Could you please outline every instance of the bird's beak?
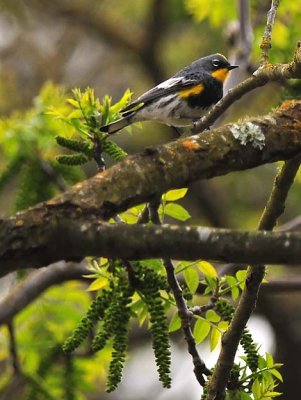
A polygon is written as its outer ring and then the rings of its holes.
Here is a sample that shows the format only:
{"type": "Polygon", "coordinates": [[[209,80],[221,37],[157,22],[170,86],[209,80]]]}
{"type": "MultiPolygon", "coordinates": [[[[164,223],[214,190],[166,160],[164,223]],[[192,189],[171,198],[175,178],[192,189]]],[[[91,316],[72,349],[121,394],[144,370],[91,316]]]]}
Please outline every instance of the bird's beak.
{"type": "Polygon", "coordinates": [[[229,65],[227,69],[230,70],[240,67],[237,65],[230,65],[230,67],[229,65]]]}

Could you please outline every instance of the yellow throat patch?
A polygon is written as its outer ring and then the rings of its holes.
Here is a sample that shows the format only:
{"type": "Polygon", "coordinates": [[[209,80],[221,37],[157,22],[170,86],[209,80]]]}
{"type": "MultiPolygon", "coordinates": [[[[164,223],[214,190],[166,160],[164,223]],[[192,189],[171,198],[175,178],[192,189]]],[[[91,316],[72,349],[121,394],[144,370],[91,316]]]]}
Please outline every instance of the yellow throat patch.
{"type": "Polygon", "coordinates": [[[205,87],[204,86],[201,82],[200,84],[194,86],[190,88],[179,91],[179,93],[180,97],[185,98],[187,98],[191,96],[195,96],[201,94],[203,91],[205,87]]]}
{"type": "Polygon", "coordinates": [[[213,77],[223,83],[225,81],[229,74],[229,70],[226,68],[222,68],[215,71],[211,74],[212,76],[213,77]]]}

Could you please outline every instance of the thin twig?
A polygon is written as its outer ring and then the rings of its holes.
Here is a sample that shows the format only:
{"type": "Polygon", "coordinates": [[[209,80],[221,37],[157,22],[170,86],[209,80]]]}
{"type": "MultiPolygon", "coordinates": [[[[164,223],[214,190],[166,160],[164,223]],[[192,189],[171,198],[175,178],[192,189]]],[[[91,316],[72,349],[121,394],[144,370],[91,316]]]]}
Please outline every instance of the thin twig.
{"type": "MultiPolygon", "coordinates": [[[[181,287],[176,277],[173,263],[171,259],[165,258],[163,262],[166,272],[169,285],[173,293],[177,307],[180,320],[185,339],[188,347],[188,351],[191,355],[194,367],[194,373],[200,385],[204,386],[205,382],[204,375],[207,376],[210,374],[210,370],[206,366],[204,362],[201,358],[197,350],[195,340],[191,328],[191,320],[192,314],[189,310],[183,295],[181,287]]],[[[151,220],[154,224],[160,225],[161,223],[158,211],[160,201],[158,197],[152,201],[148,206],[151,220]]]]}
{"type": "Polygon", "coordinates": [[[261,50],[262,50],[261,59],[261,64],[267,64],[269,61],[269,51],[272,47],[271,42],[272,30],[275,22],[275,18],[278,6],[279,6],[280,2],[280,0],[272,0],[271,8],[268,12],[267,17],[267,21],[265,29],[260,46],[261,50]]]}
{"type": "Polygon", "coordinates": [[[54,183],[61,192],[63,192],[67,190],[68,188],[68,186],[60,174],[56,172],[52,166],[48,161],[44,159],[40,159],[39,162],[41,167],[43,171],[54,183]]]}
{"type": "Polygon", "coordinates": [[[204,386],[205,380],[203,375],[210,375],[210,370],[206,366],[204,362],[201,358],[197,350],[195,340],[191,328],[191,321],[192,313],[188,308],[185,300],[183,296],[182,290],[179,284],[175,275],[173,263],[170,259],[164,259],[163,261],[167,275],[167,278],[175,299],[178,311],[178,314],[181,321],[182,328],[184,335],[188,348],[190,354],[194,365],[194,372],[197,379],[200,385],[204,386]]]}
{"type": "MultiPolygon", "coordinates": [[[[220,400],[224,399],[224,393],[241,336],[249,318],[255,307],[260,286],[265,274],[265,266],[261,264],[259,265],[252,265],[249,269],[246,285],[234,314],[228,330],[225,334],[222,341],[222,348],[213,374],[208,387],[208,400],[220,400]]],[[[267,229],[272,230],[284,209],[284,204],[300,164],[300,158],[296,157],[286,162],[276,177],[273,186],[272,191],[259,223],[259,230],[267,229]]]]}
{"type": "Polygon", "coordinates": [[[19,357],[18,358],[17,345],[15,336],[15,332],[12,320],[11,322],[7,324],[7,326],[9,334],[9,347],[11,359],[12,366],[15,374],[16,375],[20,374],[21,371],[19,357]]]}
{"type": "Polygon", "coordinates": [[[273,230],[277,221],[279,217],[284,211],[286,198],[289,190],[292,185],[300,165],[301,155],[298,155],[292,159],[285,162],[280,172],[276,177],[271,195],[266,205],[263,213],[260,220],[258,230],[273,230]]]}

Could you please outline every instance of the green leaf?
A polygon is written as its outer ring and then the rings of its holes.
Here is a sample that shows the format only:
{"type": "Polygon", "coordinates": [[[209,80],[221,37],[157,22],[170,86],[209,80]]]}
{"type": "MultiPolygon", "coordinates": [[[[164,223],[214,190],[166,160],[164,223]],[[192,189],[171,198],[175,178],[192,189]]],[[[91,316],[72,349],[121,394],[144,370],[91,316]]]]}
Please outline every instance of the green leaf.
{"type": "Polygon", "coordinates": [[[132,93],[128,88],[124,93],[121,99],[110,108],[110,112],[113,114],[115,114],[122,110],[123,108],[127,106],[131,99],[132,93]]]}
{"type": "Polygon", "coordinates": [[[74,107],[77,108],[79,108],[79,104],[78,101],[71,98],[68,98],[66,101],[74,107]]]}
{"type": "Polygon", "coordinates": [[[255,380],[252,385],[252,392],[254,396],[254,400],[259,400],[261,397],[261,388],[260,383],[258,379],[255,379],[255,380]]]}
{"type": "Polygon", "coordinates": [[[83,118],[83,114],[81,110],[79,109],[77,110],[75,110],[70,113],[67,117],[67,118],[71,120],[72,119],[79,119],[83,118]]]}
{"type": "Polygon", "coordinates": [[[217,326],[220,330],[224,332],[225,331],[227,330],[229,326],[229,322],[227,321],[220,321],[218,325],[217,326]]]}
{"type": "Polygon", "coordinates": [[[102,276],[92,282],[87,289],[87,291],[96,291],[103,288],[103,287],[107,286],[109,281],[106,277],[102,276]]]}
{"type": "Polygon", "coordinates": [[[192,267],[188,268],[187,268],[183,271],[183,275],[186,283],[188,287],[192,294],[194,294],[196,291],[199,285],[199,276],[196,270],[192,267]]]}
{"type": "Polygon", "coordinates": [[[272,397],[276,397],[281,395],[284,394],[279,392],[273,391],[266,391],[264,397],[267,398],[272,397]]]}
{"type": "Polygon", "coordinates": [[[191,217],[187,210],[185,208],[178,204],[172,203],[168,203],[165,207],[164,209],[165,213],[166,214],[176,219],[181,221],[185,221],[191,217]]]}
{"type": "Polygon", "coordinates": [[[238,298],[239,294],[239,290],[236,286],[231,288],[231,293],[233,300],[236,300],[238,298]]]}
{"type": "Polygon", "coordinates": [[[170,322],[168,330],[169,333],[176,331],[181,328],[181,322],[180,318],[178,314],[178,312],[176,312],[173,316],[170,322]]]}
{"type": "Polygon", "coordinates": [[[267,367],[267,364],[265,359],[260,355],[259,354],[258,361],[258,365],[260,369],[263,369],[267,367]]]}
{"type": "Polygon", "coordinates": [[[248,394],[244,392],[240,391],[239,390],[238,396],[238,400],[252,400],[251,396],[248,394]]]}
{"type": "Polygon", "coordinates": [[[211,263],[210,263],[206,261],[201,261],[197,264],[198,266],[198,267],[204,275],[206,277],[217,278],[218,275],[216,270],[211,263]]]}
{"type": "Polygon", "coordinates": [[[279,380],[282,382],[283,382],[283,378],[281,374],[278,370],[274,369],[271,369],[270,372],[272,374],[279,380]]]}
{"type": "Polygon", "coordinates": [[[274,365],[274,360],[272,355],[268,353],[266,353],[266,363],[268,368],[272,368],[274,365]]]}
{"type": "Polygon", "coordinates": [[[211,322],[219,322],[221,318],[214,310],[208,310],[206,313],[206,320],[210,321],[211,322]]]}
{"type": "Polygon", "coordinates": [[[193,329],[194,339],[195,337],[196,344],[198,344],[204,341],[208,335],[210,331],[211,327],[210,323],[206,320],[204,319],[197,319],[193,329]]]}
{"type": "Polygon", "coordinates": [[[212,352],[215,349],[219,342],[221,335],[220,331],[216,328],[212,328],[210,339],[210,348],[212,352]]]}
{"type": "Polygon", "coordinates": [[[167,193],[163,195],[163,200],[168,201],[173,201],[178,200],[184,197],[186,194],[188,190],[188,188],[180,188],[182,189],[177,189],[168,191],[167,193]]]}
{"type": "Polygon", "coordinates": [[[238,282],[237,282],[236,278],[230,275],[227,275],[226,278],[226,280],[228,284],[231,291],[231,293],[233,300],[236,300],[239,295],[239,290],[236,285],[237,285],[238,282]]]}
{"type": "Polygon", "coordinates": [[[210,293],[211,290],[212,294],[216,289],[218,280],[216,279],[218,278],[213,278],[209,276],[205,276],[205,280],[208,286],[205,291],[205,295],[206,294],[210,293]]]}
{"type": "Polygon", "coordinates": [[[233,286],[237,284],[237,282],[236,278],[230,275],[226,275],[226,277],[225,277],[227,282],[230,288],[230,286],[233,286]]]}
{"type": "Polygon", "coordinates": [[[247,275],[247,270],[240,270],[236,272],[236,277],[239,282],[242,282],[239,285],[241,289],[244,289],[245,285],[245,283],[247,275]]]}

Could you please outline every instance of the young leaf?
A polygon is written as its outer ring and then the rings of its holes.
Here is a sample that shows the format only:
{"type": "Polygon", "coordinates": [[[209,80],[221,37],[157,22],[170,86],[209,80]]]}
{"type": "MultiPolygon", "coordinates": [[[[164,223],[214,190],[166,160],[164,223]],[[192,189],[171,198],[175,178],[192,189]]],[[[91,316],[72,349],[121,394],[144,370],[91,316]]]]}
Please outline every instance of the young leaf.
{"type": "Polygon", "coordinates": [[[267,391],[266,393],[265,391],[264,397],[267,398],[272,397],[276,397],[282,395],[283,393],[272,391],[267,391]]]}
{"type": "Polygon", "coordinates": [[[196,270],[192,267],[193,268],[187,268],[183,271],[183,275],[186,283],[188,287],[192,294],[194,294],[196,291],[198,287],[199,283],[199,276],[196,270]]]}
{"type": "Polygon", "coordinates": [[[220,321],[217,326],[221,331],[225,331],[227,330],[229,326],[229,322],[227,321],[220,321]]]}
{"type": "Polygon", "coordinates": [[[178,204],[172,203],[168,203],[165,207],[164,209],[165,213],[166,214],[176,219],[181,221],[185,221],[191,217],[187,210],[185,208],[178,204]]]}
{"type": "Polygon", "coordinates": [[[238,396],[238,400],[252,400],[251,396],[248,394],[244,392],[240,391],[239,390],[238,396]]]}
{"type": "Polygon", "coordinates": [[[268,353],[266,353],[266,363],[268,368],[272,368],[274,365],[274,360],[272,355],[268,353]]]}
{"type": "Polygon", "coordinates": [[[240,270],[236,272],[236,276],[237,280],[241,282],[239,285],[242,290],[244,289],[246,277],[247,275],[247,270],[240,270]]]}
{"type": "Polygon", "coordinates": [[[214,310],[208,310],[206,313],[206,320],[210,321],[211,322],[219,322],[221,318],[214,310]]]}
{"type": "Polygon", "coordinates": [[[170,322],[168,330],[169,333],[176,331],[181,328],[181,321],[177,312],[173,315],[173,316],[170,322]]]}
{"type": "Polygon", "coordinates": [[[274,369],[272,369],[270,370],[271,374],[272,374],[279,380],[282,382],[283,382],[283,378],[281,374],[278,370],[274,369]]]}
{"type": "Polygon", "coordinates": [[[103,276],[101,276],[92,282],[87,289],[87,291],[96,291],[103,288],[103,287],[107,286],[108,282],[109,282],[107,278],[103,276]]]}
{"type": "Polygon", "coordinates": [[[166,201],[175,201],[180,199],[184,197],[186,194],[188,190],[188,188],[180,188],[182,189],[177,189],[168,191],[167,193],[163,195],[163,199],[166,201]]]}
{"type": "Polygon", "coordinates": [[[254,400],[258,400],[261,399],[261,390],[260,383],[258,379],[255,379],[255,380],[252,385],[252,391],[254,398],[254,400]]]}
{"type": "Polygon", "coordinates": [[[220,331],[216,328],[212,328],[210,339],[210,348],[212,352],[215,349],[219,342],[221,335],[220,331]]]}
{"type": "Polygon", "coordinates": [[[210,331],[211,326],[209,322],[207,320],[203,319],[197,319],[193,329],[194,339],[195,337],[196,344],[198,344],[204,341],[208,335],[210,331]]]}
{"type": "Polygon", "coordinates": [[[204,275],[206,277],[216,278],[218,276],[217,273],[216,269],[213,266],[213,265],[206,261],[201,261],[198,263],[198,267],[204,275]]]}

